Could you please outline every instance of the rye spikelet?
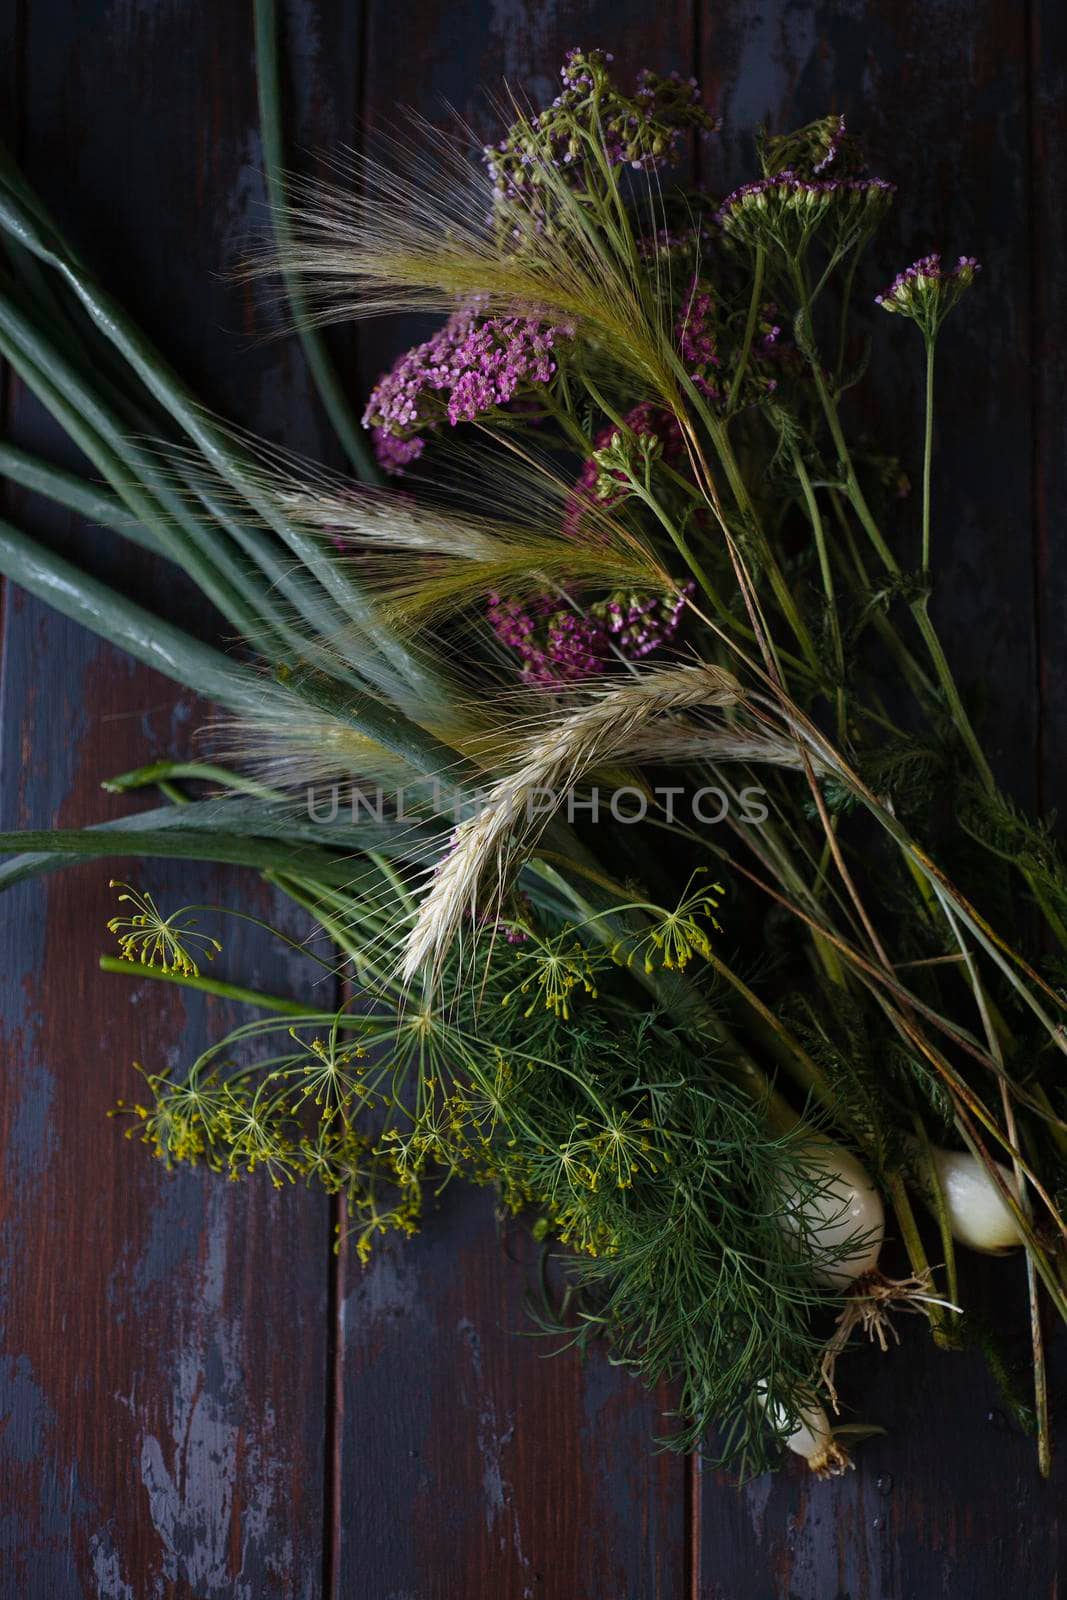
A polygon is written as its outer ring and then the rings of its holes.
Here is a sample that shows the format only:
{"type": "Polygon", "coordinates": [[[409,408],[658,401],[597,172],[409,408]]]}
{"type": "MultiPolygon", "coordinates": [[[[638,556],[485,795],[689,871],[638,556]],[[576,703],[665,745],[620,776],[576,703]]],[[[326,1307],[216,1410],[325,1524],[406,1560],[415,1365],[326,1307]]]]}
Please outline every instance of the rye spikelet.
{"type": "MultiPolygon", "coordinates": [[[[750,733],[742,729],[711,723],[704,727],[681,727],[667,730],[649,729],[634,741],[628,751],[628,759],[639,762],[643,760],[662,762],[709,761],[719,763],[769,765],[797,771],[803,770],[804,760],[798,741],[776,733],[750,733]]],[[[812,769],[818,776],[831,769],[819,755],[809,752],[808,759],[812,769]]]]}
{"type": "Polygon", "coordinates": [[[743,692],[735,679],[720,668],[703,664],[660,670],[601,693],[588,704],[562,718],[524,745],[512,772],[493,784],[479,813],[458,826],[449,855],[442,861],[405,944],[400,971],[408,984],[424,971],[435,986],[446,956],[467,914],[490,916],[500,904],[521,859],[528,854],[568,792],[592,767],[629,758],[633,746],[642,744],[652,723],[708,706],[739,704],[743,692]]]}

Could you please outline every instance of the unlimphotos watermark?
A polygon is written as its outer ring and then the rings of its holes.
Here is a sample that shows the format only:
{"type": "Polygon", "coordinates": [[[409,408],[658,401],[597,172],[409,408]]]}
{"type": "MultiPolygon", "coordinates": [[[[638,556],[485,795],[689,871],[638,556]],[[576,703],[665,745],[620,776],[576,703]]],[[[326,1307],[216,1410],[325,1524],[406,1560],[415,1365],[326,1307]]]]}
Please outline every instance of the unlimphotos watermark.
{"type": "MultiPolygon", "coordinates": [[[[656,785],[649,789],[633,786],[556,790],[536,786],[520,791],[511,803],[516,818],[523,815],[528,824],[560,813],[570,822],[581,820],[595,824],[606,820],[625,825],[640,823],[651,814],[670,825],[686,819],[703,826],[716,826],[729,818],[746,825],[761,825],[769,816],[762,787],[748,786],[735,793],[712,785],[693,790],[680,786],[656,785]]],[[[425,820],[429,817],[450,816],[457,825],[501,801],[488,790],[457,790],[436,780],[413,788],[383,789],[336,783],[306,789],[306,814],[313,823],[330,826],[346,814],[352,823],[425,820]]]]}

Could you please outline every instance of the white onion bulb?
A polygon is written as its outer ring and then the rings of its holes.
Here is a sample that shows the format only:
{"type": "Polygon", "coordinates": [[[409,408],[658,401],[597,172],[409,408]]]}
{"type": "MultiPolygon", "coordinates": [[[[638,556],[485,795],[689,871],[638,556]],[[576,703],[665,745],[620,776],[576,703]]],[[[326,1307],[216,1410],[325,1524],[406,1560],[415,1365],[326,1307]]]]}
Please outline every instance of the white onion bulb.
{"type": "MultiPolygon", "coordinates": [[[[813,1472],[820,1477],[839,1476],[853,1467],[853,1463],[844,1448],[836,1441],[826,1412],[815,1398],[800,1409],[795,1427],[785,1441],[790,1450],[804,1458],[813,1472]]],[[[786,1412],[779,1406],[769,1404],[766,1408],[768,1417],[774,1427],[778,1429],[785,1425],[786,1412]]]]}
{"type": "Polygon", "coordinates": [[[814,1135],[801,1146],[801,1162],[820,1187],[820,1192],[793,1196],[800,1211],[787,1206],[780,1223],[791,1234],[807,1233],[807,1242],[814,1250],[813,1275],[820,1284],[841,1289],[876,1270],[885,1232],[885,1215],[882,1200],[859,1161],[850,1153],[821,1135],[814,1135]],[[848,1242],[857,1239],[855,1251],[847,1252],[848,1242]]]}
{"type": "MultiPolygon", "coordinates": [[[[941,1190],[952,1235],[959,1242],[978,1251],[997,1254],[1021,1246],[1024,1241],[1017,1221],[996,1183],[981,1160],[970,1152],[957,1152],[933,1147],[931,1154],[941,1190]]],[[[1018,1186],[1012,1171],[998,1162],[998,1169],[1011,1193],[1018,1196],[1018,1186]]]]}

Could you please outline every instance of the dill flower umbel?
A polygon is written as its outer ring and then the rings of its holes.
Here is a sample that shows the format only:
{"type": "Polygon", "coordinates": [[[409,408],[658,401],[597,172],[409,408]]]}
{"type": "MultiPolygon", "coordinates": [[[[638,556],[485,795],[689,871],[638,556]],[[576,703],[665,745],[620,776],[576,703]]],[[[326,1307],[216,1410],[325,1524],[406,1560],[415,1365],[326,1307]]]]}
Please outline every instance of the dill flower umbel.
{"type": "Polygon", "coordinates": [[[501,1004],[508,1005],[517,991],[522,997],[533,996],[524,1013],[525,1018],[531,1017],[540,1004],[563,1020],[570,1020],[574,990],[596,999],[596,963],[589,953],[576,939],[563,935],[551,941],[537,940],[515,955],[523,974],[516,991],[510,991],[502,997],[501,1004]]]}
{"type": "Polygon", "coordinates": [[[108,930],[118,936],[121,955],[124,960],[150,967],[158,966],[166,973],[172,972],[187,976],[199,976],[199,970],[192,952],[209,961],[222,949],[221,943],[214,937],[198,931],[195,921],[187,918],[188,907],[163,917],[149,892],[135,890],[129,885],[111,879],[109,887],[122,889],[117,900],[132,907],[132,914],[115,916],[107,924],[108,930]]]}

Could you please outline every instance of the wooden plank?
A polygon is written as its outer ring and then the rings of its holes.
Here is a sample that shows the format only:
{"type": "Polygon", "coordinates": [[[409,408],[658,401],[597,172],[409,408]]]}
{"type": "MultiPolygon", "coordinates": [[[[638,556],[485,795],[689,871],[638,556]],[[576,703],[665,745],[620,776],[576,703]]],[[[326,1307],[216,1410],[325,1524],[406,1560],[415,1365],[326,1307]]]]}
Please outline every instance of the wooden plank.
{"type": "MultiPolygon", "coordinates": [[[[325,1201],[298,1188],[278,1195],[263,1182],[235,1186],[203,1173],[168,1177],[104,1115],[118,1096],[137,1092],[130,1060],[178,1068],[248,1012],[99,974],[96,956],[109,946],[107,864],[18,888],[0,900],[4,1082],[2,1102],[3,1356],[0,1407],[0,1594],[6,1597],[301,1597],[320,1593],[330,1214],[325,1201]]],[[[250,23],[245,7],[194,13],[160,4],[126,7],[41,0],[26,7],[24,71],[28,171],[73,237],[212,404],[300,445],[316,441],[304,374],[290,344],[248,348],[266,321],[254,300],[217,277],[245,242],[259,194],[250,23]]],[[[190,753],[207,709],[17,592],[9,596],[2,697],[4,826],[87,823],[131,808],[100,793],[99,780],[165,753],[190,753]]],[[[97,531],[15,496],[14,517],[93,560],[98,570],[153,604],[212,629],[195,597],[160,566],[97,531]]],[[[151,884],[163,906],[216,901],[268,916],[277,910],[251,876],[183,867],[141,869],[127,862],[120,873],[151,884]]],[[[232,923],[217,965],[222,975],[299,994],[308,971],[232,923]]],[[[11,420],[15,437],[61,462],[74,457],[26,394],[17,394],[11,420]]]]}
{"type": "MultiPolygon", "coordinates": [[[[674,1600],[685,1592],[686,1462],[655,1452],[650,1440],[663,1431],[668,1395],[649,1396],[597,1351],[583,1368],[571,1353],[546,1361],[543,1343],[519,1336],[530,1328],[521,1303],[532,1271],[511,1259],[510,1235],[494,1221],[491,1196],[450,1189],[415,1241],[380,1248],[365,1273],[349,1256],[341,1304],[344,1363],[338,1590],[376,1600],[402,1595],[417,1600],[469,1595],[607,1600],[674,1600]]],[[[489,6],[421,0],[416,33],[405,10],[374,0],[367,7],[364,115],[372,133],[406,104],[445,122],[444,98],[488,137],[495,129],[483,95],[505,76],[537,101],[553,96],[564,51],[572,45],[613,49],[622,70],[689,68],[690,6],[678,0],[652,8],[636,0],[611,5],[509,0],[489,6]]],[[[359,373],[365,390],[416,333],[384,324],[363,336],[359,373]]]]}
{"type": "MultiPolygon", "coordinates": [[[[717,188],[751,175],[750,129],[761,120],[778,130],[838,109],[867,141],[875,170],[900,183],[895,220],[862,272],[861,292],[873,294],[904,265],[931,249],[978,254],[986,268],[977,290],[945,330],[941,347],[935,510],[939,596],[934,607],[962,682],[981,693],[982,725],[998,772],[1024,805],[1037,797],[1037,661],[1034,633],[1029,296],[1031,261],[1027,208],[1025,12],[1006,5],[864,3],[834,10],[773,2],[756,9],[737,3],[704,8],[703,77],[717,77],[726,124],[717,188]]],[[[962,1595],[987,1600],[1012,1592],[1042,1597],[1056,1593],[1065,1471],[1058,1459],[1054,1484],[1039,1481],[1032,1444],[1007,1428],[982,1361],[974,1354],[941,1356],[913,1325],[900,1352],[856,1354],[840,1369],[852,1419],[886,1426],[887,1435],[859,1446],[856,1472],[833,1484],[815,1484],[799,1462],[736,1493],[709,1473],[702,1499],[702,1594],[706,1600],[819,1600],[962,1595]]],[[[883,447],[917,459],[921,434],[921,350],[912,328],[875,325],[874,373],[857,402],[883,447]]],[[[1019,1262],[970,1264],[968,1295],[1000,1318],[1009,1343],[1025,1361],[1024,1283],[1019,1262]]],[[[1045,584],[1047,729],[1063,716],[1062,627],[1054,585],[1045,584]]],[[[1049,419],[1059,416],[1056,341],[1051,331],[1045,343],[1049,419]]],[[[1062,454],[1048,435],[1049,505],[1055,507],[1062,454]]],[[[905,508],[901,548],[914,552],[915,512],[905,508]]],[[[1058,187],[1048,174],[1048,206],[1063,227],[1058,187]]],[[[1043,258],[1056,261],[1055,248],[1038,239],[1043,258]]],[[[1050,108],[1058,78],[1046,80],[1050,108]]],[[[1061,74],[1063,52],[1047,57],[1061,74]]]]}
{"type": "Polygon", "coordinates": [[[651,1448],[651,1435],[664,1431],[669,1395],[648,1396],[598,1350],[584,1366],[568,1351],[549,1359],[549,1345],[532,1334],[522,1297],[534,1284],[533,1249],[525,1232],[498,1225],[488,1196],[455,1187],[413,1241],[384,1243],[365,1272],[351,1262],[343,1310],[345,1357],[341,1590],[376,1598],[400,1594],[426,1599],[456,1595],[612,1597],[682,1595],[683,1461],[651,1448]]]}
{"type": "MultiPolygon", "coordinates": [[[[703,1499],[701,1600],[896,1600],[900,1597],[995,1600],[1012,1593],[1052,1600],[1062,1566],[1064,1490],[1067,1482],[1061,1451],[1051,1484],[1039,1479],[1034,1444],[1011,1424],[978,1354],[938,1354],[919,1324],[905,1322],[901,1347],[887,1355],[860,1347],[840,1369],[847,1419],[887,1430],[855,1447],[856,1471],[837,1481],[819,1483],[799,1460],[742,1488],[707,1472],[703,1499]]],[[[1021,1262],[1000,1264],[999,1294],[1023,1300],[1026,1288],[1021,1262]]],[[[1022,1365],[1027,1359],[1025,1321],[1008,1319],[1007,1346],[1022,1365]]],[[[973,1282],[967,1297],[983,1299],[983,1284],[973,1282]]],[[[996,1311],[987,1281],[984,1309],[996,1311]]],[[[1062,1375],[1052,1383],[1062,1409],[1062,1375]]]]}
{"type": "Polygon", "coordinates": [[[1067,591],[1067,419],[1062,402],[1067,383],[1067,281],[1063,266],[1067,228],[1062,199],[1067,170],[1067,17],[1062,6],[1040,0],[1030,9],[1033,100],[1029,122],[1032,183],[1031,233],[1034,295],[1030,332],[1035,390],[1036,616],[1041,647],[1040,705],[1042,714],[1043,801],[1062,816],[1067,792],[1067,617],[1064,604],[1067,591]]]}
{"type": "MultiPolygon", "coordinates": [[[[0,1473],[8,1516],[0,1525],[0,1596],[318,1594],[326,1373],[326,1208],[311,1197],[160,1175],[102,1115],[129,1083],[127,1059],[186,1055],[231,1020],[225,1009],[104,983],[94,969],[109,903],[96,868],[0,900],[6,1093],[1,1097],[4,1348],[0,1473]]],[[[669,1397],[645,1397],[598,1354],[586,1367],[517,1336],[530,1268],[521,1237],[498,1230],[488,1197],[452,1189],[413,1244],[386,1244],[365,1273],[347,1256],[338,1267],[337,1463],[326,1555],[338,1594],[669,1596],[685,1594],[685,1468],[647,1448],[669,1397]]],[[[964,676],[993,678],[1000,765],[1027,789],[1035,740],[1033,639],[1013,631],[1030,600],[1028,562],[1038,562],[1050,790],[1062,789],[1062,665],[1059,393],[1062,310],[1051,275],[1039,280],[1045,546],[1029,548],[1028,351],[1015,326],[1032,264],[1020,223],[1022,26],[1013,7],[864,5],[835,13],[773,1],[758,11],[730,3],[704,9],[705,80],[717,75],[727,113],[722,182],[744,175],[739,126],[845,105],[910,193],[870,288],[927,247],[974,249],[985,259],[991,310],[951,332],[958,394],[986,396],[976,423],[966,402],[941,413],[939,449],[956,530],[944,536],[956,606],[944,614],[964,676]],[[953,237],[926,231],[943,215],[953,237]],[[974,450],[976,428],[998,448],[974,450]]],[[[69,228],[212,402],[298,446],[316,447],[318,415],[292,342],[247,348],[264,308],[210,276],[245,237],[258,192],[247,14],[231,7],[200,18],[158,3],[125,7],[28,0],[32,169],[69,228]]],[[[972,1357],[937,1357],[911,1328],[902,1356],[857,1355],[844,1370],[860,1415],[891,1430],[862,1448],[857,1473],[837,1486],[811,1486],[797,1468],[738,1493],[724,1483],[704,1486],[702,1589],[708,1600],[1052,1593],[1057,1489],[1037,1483],[1029,1444],[1005,1431],[988,1381],[972,1357]]],[[[621,60],[671,67],[691,38],[689,7],[420,3],[418,36],[394,6],[341,7],[290,8],[301,141],[316,148],[356,137],[358,67],[372,126],[399,100],[426,108],[443,92],[468,116],[502,70],[540,95],[569,43],[614,45],[621,60]]],[[[14,597],[4,644],[3,825],[87,821],[123,809],[96,791],[98,777],[187,742],[202,710],[23,597],[14,597]]],[[[1045,258],[1059,260],[1063,48],[1056,9],[1039,4],[1037,169],[1045,258]]],[[[268,905],[243,877],[172,867],[151,873],[159,895],[268,905]]],[[[195,617],[196,600],[163,584],[157,567],[91,533],[98,569],[195,617]]],[[[890,327],[884,394],[908,396],[895,428],[916,437],[917,352],[890,327]]],[[[227,972],[297,991],[298,973],[237,937],[227,939],[227,972]]],[[[360,389],[406,340],[395,327],[361,340],[360,389]]],[[[21,438],[61,456],[55,434],[21,396],[13,414],[21,438]]],[[[19,514],[79,550],[87,530],[20,503],[19,514]]],[[[1017,1264],[993,1264],[985,1293],[1019,1292],[1017,1264]]]]}

